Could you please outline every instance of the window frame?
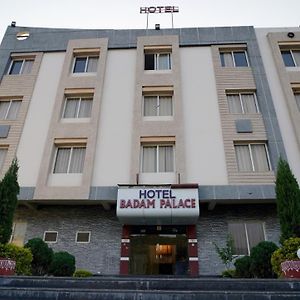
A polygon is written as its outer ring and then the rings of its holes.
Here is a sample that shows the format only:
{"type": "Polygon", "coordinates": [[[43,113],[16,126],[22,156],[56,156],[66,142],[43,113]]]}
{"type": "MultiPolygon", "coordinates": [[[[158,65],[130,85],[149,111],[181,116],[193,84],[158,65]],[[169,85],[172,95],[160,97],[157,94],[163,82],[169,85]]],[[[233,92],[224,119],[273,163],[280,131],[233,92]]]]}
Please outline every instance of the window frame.
{"type": "Polygon", "coordinates": [[[79,230],[76,232],[75,239],[75,243],[80,244],[89,244],[91,239],[91,231],[87,231],[79,230]],[[82,242],[83,241],[78,241],[78,234],[80,233],[88,233],[89,235],[88,241],[82,242]]]}
{"type": "Polygon", "coordinates": [[[229,113],[232,114],[241,114],[245,115],[252,114],[260,114],[260,111],[256,94],[254,91],[248,91],[250,92],[245,91],[241,92],[236,91],[238,92],[226,92],[227,101],[228,109],[229,113]],[[248,94],[253,94],[254,98],[255,108],[256,108],[256,112],[253,112],[249,113],[245,112],[244,105],[242,97],[242,95],[250,95],[248,94]],[[228,100],[228,96],[233,96],[235,95],[239,95],[240,105],[242,111],[243,112],[239,113],[230,112],[228,100]]]}
{"type": "Polygon", "coordinates": [[[91,118],[92,112],[93,100],[93,95],[89,96],[79,96],[73,95],[75,96],[65,96],[64,104],[62,112],[61,119],[87,119],[91,118]],[[64,116],[67,104],[67,101],[70,99],[78,99],[79,102],[75,117],[66,117],[64,116]],[[81,106],[81,104],[82,100],[86,100],[87,99],[91,99],[92,100],[88,100],[92,102],[91,107],[90,116],[86,117],[79,117],[81,106]]]}
{"type": "Polygon", "coordinates": [[[250,67],[250,64],[248,56],[247,51],[246,49],[224,50],[220,49],[219,51],[220,57],[221,67],[223,67],[227,68],[231,66],[226,66],[225,61],[225,60],[221,58],[223,53],[230,53],[231,57],[231,61],[233,62],[233,68],[245,68],[250,67]],[[234,53],[238,53],[239,52],[243,52],[245,54],[245,58],[247,63],[247,66],[236,66],[236,61],[234,55],[234,53]],[[224,65],[223,63],[224,61],[224,65]]]}
{"type": "Polygon", "coordinates": [[[83,174],[84,168],[84,163],[86,156],[86,148],[87,150],[86,144],[77,144],[73,145],[67,144],[55,144],[55,151],[52,168],[52,175],[61,174],[65,175],[74,174],[83,174]],[[83,163],[83,167],[82,172],[78,173],[76,173],[70,172],[70,170],[72,158],[74,148],[84,148],[85,150],[85,155],[83,163]],[[70,153],[68,161],[67,172],[55,172],[56,163],[57,161],[57,157],[59,149],[70,149],[70,153]]]}
{"type": "Polygon", "coordinates": [[[0,105],[3,102],[9,102],[9,105],[6,111],[5,116],[3,119],[0,118],[0,120],[7,120],[9,121],[16,120],[18,117],[19,112],[22,102],[22,100],[20,99],[4,99],[0,101],[0,105]],[[12,102],[20,102],[16,116],[17,117],[13,119],[9,119],[7,118],[11,108],[12,104],[12,102]]]}
{"type": "Polygon", "coordinates": [[[143,173],[156,173],[154,174],[163,173],[174,173],[176,168],[175,167],[175,143],[156,143],[158,144],[152,143],[142,143],[141,146],[141,157],[140,172],[143,173]],[[159,161],[159,148],[162,147],[170,147],[171,145],[173,152],[172,171],[167,171],[169,172],[163,171],[165,172],[160,172],[159,166],[160,168],[159,161]],[[155,171],[153,172],[146,172],[142,169],[144,169],[144,147],[156,147],[156,160],[155,171]]]}
{"type": "Polygon", "coordinates": [[[165,51],[161,52],[159,51],[157,52],[144,52],[144,71],[171,71],[172,69],[172,61],[171,56],[172,52],[170,51],[165,51]],[[164,69],[160,69],[159,66],[159,56],[162,55],[168,55],[167,61],[168,63],[168,68],[164,69]],[[154,68],[152,69],[146,69],[146,55],[153,55],[154,57],[154,68]]]}
{"type": "Polygon", "coordinates": [[[142,115],[145,119],[158,118],[173,118],[174,116],[174,111],[173,96],[172,94],[168,95],[163,95],[158,93],[158,94],[149,95],[147,94],[143,95],[142,115]],[[156,115],[145,115],[145,98],[147,98],[148,97],[156,97],[156,115]],[[160,115],[160,98],[162,97],[170,97],[171,105],[171,115],[160,115]]]}
{"type": "Polygon", "coordinates": [[[73,58],[72,72],[73,76],[75,74],[95,74],[98,72],[89,72],[87,71],[88,67],[90,57],[91,58],[96,58],[98,59],[97,64],[97,69],[98,67],[99,59],[99,55],[95,54],[94,55],[90,54],[92,55],[74,55],[73,58]],[[86,58],[85,63],[85,65],[84,72],[73,72],[75,71],[76,59],[78,58],[86,58]]]}
{"type": "Polygon", "coordinates": [[[10,65],[8,69],[7,75],[24,75],[29,74],[31,73],[31,69],[29,73],[24,74],[23,72],[24,66],[26,61],[32,61],[34,64],[34,58],[23,58],[13,57],[11,60],[10,65]],[[14,63],[18,61],[21,61],[22,63],[19,73],[13,74],[11,74],[11,71],[14,63]]]}
{"type": "Polygon", "coordinates": [[[247,142],[238,141],[234,142],[234,147],[236,162],[237,167],[237,171],[240,173],[257,173],[270,172],[272,171],[272,167],[267,143],[261,142],[247,142]],[[267,159],[267,162],[269,170],[265,171],[256,171],[255,168],[251,146],[252,145],[264,145],[266,155],[267,159]],[[239,170],[238,160],[237,157],[236,150],[236,146],[248,146],[252,170],[242,171],[239,170]]]}
{"type": "Polygon", "coordinates": [[[293,91],[294,97],[296,104],[297,107],[299,112],[300,112],[300,92],[299,90],[295,90],[293,91]],[[299,99],[298,99],[296,95],[298,95],[299,99]]]}
{"type": "MultiPolygon", "coordinates": [[[[233,234],[229,231],[229,225],[232,224],[242,224],[243,226],[246,239],[247,251],[249,253],[245,254],[242,254],[234,253],[235,256],[243,256],[250,255],[251,253],[250,243],[249,239],[249,235],[247,227],[247,224],[252,224],[252,223],[261,225],[264,239],[261,241],[266,241],[266,235],[265,222],[254,220],[253,221],[239,222],[228,222],[228,234],[232,236],[233,240],[234,238],[233,234]]],[[[234,242],[235,244],[235,241],[234,242]]]]}
{"type": "Polygon", "coordinates": [[[58,231],[46,230],[48,231],[44,231],[43,240],[44,242],[53,244],[56,243],[57,243],[58,239],[58,231]],[[46,234],[48,233],[56,233],[56,237],[55,241],[46,241],[46,234]]]}
{"type": "Polygon", "coordinates": [[[298,65],[293,52],[296,51],[300,53],[300,49],[295,49],[291,48],[293,49],[280,49],[280,51],[283,63],[286,68],[299,68],[300,66],[300,64],[298,65]],[[284,52],[289,52],[290,54],[294,65],[292,66],[287,66],[285,63],[285,61],[282,54],[284,52]]]}

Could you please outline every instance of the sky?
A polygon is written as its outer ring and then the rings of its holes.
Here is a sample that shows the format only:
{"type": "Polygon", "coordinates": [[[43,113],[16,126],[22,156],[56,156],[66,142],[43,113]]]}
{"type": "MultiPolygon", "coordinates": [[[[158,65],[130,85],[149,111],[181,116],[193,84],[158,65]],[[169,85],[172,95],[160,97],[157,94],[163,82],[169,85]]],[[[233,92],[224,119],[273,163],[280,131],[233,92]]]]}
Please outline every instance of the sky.
{"type": "MultiPolygon", "coordinates": [[[[202,27],[233,26],[252,25],[256,27],[299,27],[300,23],[300,0],[197,0],[0,0],[0,39],[1,41],[7,27],[12,21],[16,21],[17,26],[41,27],[64,28],[78,28],[111,29],[146,28],[146,14],[140,14],[139,8],[142,7],[172,5],[179,7],[179,13],[174,14],[174,27],[202,27]]],[[[149,28],[154,28],[156,23],[161,24],[161,28],[168,28],[172,27],[171,14],[151,14],[149,17],[149,28]]]]}

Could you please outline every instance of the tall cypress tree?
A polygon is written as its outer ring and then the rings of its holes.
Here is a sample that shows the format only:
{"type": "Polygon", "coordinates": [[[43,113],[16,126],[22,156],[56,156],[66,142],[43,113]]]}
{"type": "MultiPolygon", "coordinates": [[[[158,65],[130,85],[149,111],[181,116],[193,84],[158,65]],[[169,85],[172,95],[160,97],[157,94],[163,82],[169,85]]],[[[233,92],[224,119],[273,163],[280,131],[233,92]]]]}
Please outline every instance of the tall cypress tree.
{"type": "Polygon", "coordinates": [[[4,244],[8,242],[10,238],[12,230],[13,220],[14,214],[17,204],[17,195],[19,194],[18,173],[18,168],[19,170],[17,159],[14,159],[10,167],[6,173],[4,177],[0,183],[0,243],[4,244]]]}
{"type": "Polygon", "coordinates": [[[282,243],[286,238],[297,236],[296,232],[297,228],[300,224],[300,191],[298,183],[291,170],[288,163],[284,160],[280,158],[278,162],[278,166],[276,180],[276,190],[277,212],[279,219],[280,223],[281,233],[280,242],[282,243]]]}

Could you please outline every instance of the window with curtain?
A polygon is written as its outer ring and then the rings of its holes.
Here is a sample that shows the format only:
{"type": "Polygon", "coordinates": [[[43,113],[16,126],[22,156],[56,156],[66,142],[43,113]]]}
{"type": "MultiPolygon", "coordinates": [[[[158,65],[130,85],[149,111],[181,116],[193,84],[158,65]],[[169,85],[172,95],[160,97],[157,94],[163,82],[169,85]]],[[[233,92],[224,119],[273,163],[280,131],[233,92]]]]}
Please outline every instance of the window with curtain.
{"type": "Polygon", "coordinates": [[[62,117],[65,118],[89,118],[91,115],[92,106],[92,102],[93,98],[91,97],[69,97],[65,99],[65,104],[62,117]]]}
{"type": "Polygon", "coordinates": [[[144,59],[145,57],[145,62],[144,69],[147,70],[170,70],[171,68],[171,54],[169,53],[145,53],[144,59]]]}
{"type": "Polygon", "coordinates": [[[142,172],[147,173],[153,173],[174,172],[174,146],[172,145],[149,145],[145,146],[142,146],[142,172]]]}
{"type": "Polygon", "coordinates": [[[271,170],[271,168],[268,153],[267,145],[262,143],[261,144],[257,143],[252,143],[248,144],[236,144],[234,145],[237,163],[238,171],[241,172],[266,172],[271,170]]]}
{"type": "Polygon", "coordinates": [[[84,162],[86,149],[83,145],[82,147],[78,146],[73,146],[75,147],[58,147],[56,151],[54,166],[53,173],[81,173],[83,172],[84,162]]]}
{"type": "Polygon", "coordinates": [[[144,96],[144,116],[171,116],[173,115],[173,111],[172,96],[144,96]]]}
{"type": "Polygon", "coordinates": [[[227,94],[227,98],[229,110],[230,113],[237,113],[244,114],[257,113],[259,112],[258,107],[258,106],[255,94],[250,92],[248,93],[241,93],[227,94]]]}
{"type": "Polygon", "coordinates": [[[0,101],[0,119],[3,120],[15,120],[17,117],[21,103],[21,100],[11,100],[7,101],[0,101]]]}
{"type": "Polygon", "coordinates": [[[29,74],[31,73],[31,71],[33,64],[34,60],[32,59],[13,59],[10,66],[8,73],[10,75],[29,74]]]}
{"type": "Polygon", "coordinates": [[[296,93],[294,94],[296,103],[299,111],[300,113],[300,93],[296,93]]]}
{"type": "Polygon", "coordinates": [[[286,67],[300,67],[300,50],[282,50],[281,53],[283,61],[286,67]]]}
{"type": "Polygon", "coordinates": [[[220,52],[220,56],[221,66],[224,67],[248,67],[249,65],[246,51],[244,50],[239,50],[241,51],[235,50],[237,51],[228,51],[220,52]]]}
{"type": "Polygon", "coordinates": [[[73,73],[96,73],[97,71],[98,62],[99,56],[77,56],[74,58],[74,62],[73,73]]]}
{"type": "Polygon", "coordinates": [[[229,234],[233,237],[234,243],[234,255],[250,255],[250,250],[260,242],[265,240],[264,228],[264,224],[261,222],[245,222],[247,223],[239,222],[235,223],[229,223],[228,228],[229,234]]]}

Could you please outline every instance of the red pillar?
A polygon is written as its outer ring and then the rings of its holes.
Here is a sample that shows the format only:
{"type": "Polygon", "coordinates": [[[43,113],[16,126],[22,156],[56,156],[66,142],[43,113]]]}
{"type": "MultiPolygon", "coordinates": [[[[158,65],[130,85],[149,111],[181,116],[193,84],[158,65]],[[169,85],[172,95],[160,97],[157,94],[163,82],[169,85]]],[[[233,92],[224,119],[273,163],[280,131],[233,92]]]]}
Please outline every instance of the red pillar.
{"type": "Polygon", "coordinates": [[[188,225],[187,228],[188,248],[189,265],[190,275],[193,276],[198,276],[199,274],[198,254],[198,247],[197,238],[196,225],[188,225]]]}
{"type": "Polygon", "coordinates": [[[127,225],[123,225],[122,232],[121,248],[120,265],[120,275],[128,275],[129,273],[129,261],[130,241],[130,227],[127,225]]]}

